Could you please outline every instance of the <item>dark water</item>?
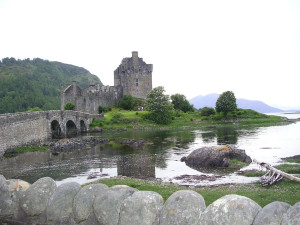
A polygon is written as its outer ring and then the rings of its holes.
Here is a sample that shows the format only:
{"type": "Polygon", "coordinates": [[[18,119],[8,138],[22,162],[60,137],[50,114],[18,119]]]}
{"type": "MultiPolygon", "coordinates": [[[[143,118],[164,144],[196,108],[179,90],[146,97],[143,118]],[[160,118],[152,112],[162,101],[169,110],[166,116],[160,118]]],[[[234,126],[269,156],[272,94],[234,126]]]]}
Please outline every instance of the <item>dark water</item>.
{"type": "MultiPolygon", "coordinates": [[[[241,149],[245,149],[247,154],[258,160],[274,164],[281,162],[281,158],[300,154],[300,122],[282,126],[256,127],[241,127],[237,124],[224,126],[215,128],[206,128],[199,130],[185,130],[179,129],[169,130],[118,132],[104,133],[99,135],[105,138],[124,140],[132,139],[137,140],[141,139],[145,140],[145,145],[138,148],[134,148],[127,146],[122,146],[114,144],[98,145],[89,149],[74,150],[69,152],[65,152],[55,156],[48,152],[34,152],[21,154],[15,157],[0,160],[0,174],[2,174],[8,179],[16,178],[25,180],[31,183],[42,177],[48,176],[53,178],[59,184],[70,181],[75,181],[81,184],[86,183],[101,178],[113,177],[119,175],[140,178],[155,178],[170,182],[191,185],[208,185],[224,183],[242,183],[255,181],[258,178],[249,178],[240,176],[235,173],[227,174],[216,179],[212,178],[215,172],[199,171],[190,168],[180,161],[181,157],[186,156],[192,151],[200,147],[227,144],[232,144],[241,149]],[[177,179],[177,177],[183,175],[207,175],[210,179],[200,181],[196,179],[177,179]],[[87,178],[92,175],[96,177],[92,179],[87,178]]],[[[252,164],[242,169],[256,168],[255,164],[252,164]]]]}

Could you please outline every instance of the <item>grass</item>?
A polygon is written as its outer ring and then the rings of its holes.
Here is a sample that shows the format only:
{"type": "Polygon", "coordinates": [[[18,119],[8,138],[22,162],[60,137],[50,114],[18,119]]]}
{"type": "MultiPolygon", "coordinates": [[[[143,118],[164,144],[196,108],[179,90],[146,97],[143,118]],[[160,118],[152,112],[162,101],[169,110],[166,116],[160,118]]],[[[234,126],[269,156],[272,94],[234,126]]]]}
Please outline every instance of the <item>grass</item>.
{"type": "Polygon", "coordinates": [[[248,164],[237,159],[231,159],[230,162],[229,169],[239,169],[243,167],[248,165],[248,164]]]}
{"type": "Polygon", "coordinates": [[[259,183],[238,185],[228,185],[208,187],[192,188],[186,188],[186,187],[168,184],[156,181],[151,181],[129,178],[120,177],[120,178],[101,179],[93,183],[100,183],[105,184],[110,187],[116,185],[125,185],[136,188],[141,191],[153,191],[158,193],[162,196],[165,201],[175,192],[181,190],[192,190],[197,192],[202,195],[205,200],[207,206],[221,197],[230,194],[236,194],[248,197],[258,203],[262,207],[274,201],[280,201],[285,202],[292,205],[300,201],[300,184],[298,183],[286,180],[279,182],[272,186],[268,187],[261,187],[259,183]]]}
{"type": "Polygon", "coordinates": [[[274,167],[277,168],[277,169],[285,172],[291,174],[300,174],[300,164],[282,164],[274,167]]]}
{"type": "Polygon", "coordinates": [[[296,158],[284,158],[283,160],[290,163],[300,163],[300,158],[294,159],[296,158]]]}
{"type": "Polygon", "coordinates": [[[46,151],[50,149],[50,146],[25,146],[21,147],[17,147],[17,148],[6,151],[4,155],[2,156],[9,158],[7,157],[11,157],[15,156],[20,153],[30,152],[39,151],[46,151]]]}
{"type": "Polygon", "coordinates": [[[260,177],[266,174],[266,171],[246,171],[240,174],[243,176],[250,177],[260,177]]]}
{"type": "Polygon", "coordinates": [[[185,113],[181,111],[175,111],[172,117],[172,122],[167,125],[160,125],[156,124],[149,120],[145,119],[146,115],[150,112],[144,111],[128,111],[118,108],[112,108],[112,110],[105,113],[104,120],[96,120],[94,119],[89,128],[101,127],[110,129],[127,128],[160,128],[165,127],[169,128],[176,127],[203,127],[211,125],[221,125],[230,123],[232,124],[234,123],[240,125],[257,125],[262,126],[283,123],[282,117],[276,116],[270,116],[256,112],[252,110],[247,110],[239,109],[234,113],[230,113],[225,117],[221,112],[215,115],[209,116],[201,116],[199,111],[185,113]]]}

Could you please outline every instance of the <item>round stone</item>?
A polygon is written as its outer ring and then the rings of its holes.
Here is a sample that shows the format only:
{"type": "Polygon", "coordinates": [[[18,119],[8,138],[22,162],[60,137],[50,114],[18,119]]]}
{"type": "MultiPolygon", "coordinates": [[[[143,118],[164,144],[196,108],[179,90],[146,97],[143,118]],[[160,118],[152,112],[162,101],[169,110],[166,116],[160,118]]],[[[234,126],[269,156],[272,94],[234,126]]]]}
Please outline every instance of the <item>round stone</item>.
{"type": "Polygon", "coordinates": [[[181,190],[183,191],[178,191],[171,195],[165,203],[160,214],[160,225],[197,225],[202,213],[206,208],[204,199],[201,195],[194,191],[186,190],[181,190]]]}
{"type": "Polygon", "coordinates": [[[257,214],[261,209],[261,208],[257,203],[250,199],[246,197],[237,195],[226,195],[209,205],[203,213],[200,219],[200,224],[207,225],[217,224],[228,225],[228,224],[233,225],[251,225],[254,219],[257,214]]]}

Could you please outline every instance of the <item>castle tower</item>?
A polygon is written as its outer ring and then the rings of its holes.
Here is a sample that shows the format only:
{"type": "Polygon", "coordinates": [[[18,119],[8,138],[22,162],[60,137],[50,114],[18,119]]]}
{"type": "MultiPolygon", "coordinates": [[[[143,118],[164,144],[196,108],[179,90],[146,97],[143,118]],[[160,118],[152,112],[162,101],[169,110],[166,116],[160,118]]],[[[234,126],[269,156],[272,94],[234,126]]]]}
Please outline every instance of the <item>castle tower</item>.
{"type": "Polygon", "coordinates": [[[124,58],[118,68],[114,72],[114,87],[121,86],[123,90],[123,95],[128,94],[138,98],[146,98],[147,94],[152,90],[152,78],[153,64],[146,64],[143,59],[138,57],[138,52],[133,50],[131,58],[124,58]]]}

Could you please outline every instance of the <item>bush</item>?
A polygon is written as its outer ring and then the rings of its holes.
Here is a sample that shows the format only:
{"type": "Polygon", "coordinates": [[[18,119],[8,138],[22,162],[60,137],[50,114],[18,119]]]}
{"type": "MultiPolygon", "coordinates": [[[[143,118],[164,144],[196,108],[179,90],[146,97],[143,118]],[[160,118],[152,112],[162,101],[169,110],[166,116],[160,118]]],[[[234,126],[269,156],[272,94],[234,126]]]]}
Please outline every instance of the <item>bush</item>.
{"type": "Polygon", "coordinates": [[[130,110],[134,109],[135,105],[136,107],[136,102],[134,97],[130,95],[123,95],[123,96],[119,103],[119,107],[126,110],[130,110]]]}
{"type": "Polygon", "coordinates": [[[186,113],[187,112],[194,112],[194,108],[193,105],[191,105],[184,95],[179,94],[175,94],[171,96],[171,100],[175,110],[180,110],[186,113]]]}
{"type": "Polygon", "coordinates": [[[121,123],[124,117],[122,113],[113,113],[112,116],[111,122],[114,124],[121,123]]]}
{"type": "Polygon", "coordinates": [[[76,106],[72,103],[68,102],[68,104],[67,102],[64,108],[66,110],[73,110],[75,107],[76,106]]]}
{"type": "Polygon", "coordinates": [[[208,116],[215,115],[216,112],[214,108],[209,107],[205,107],[199,110],[200,111],[200,115],[203,116],[208,116]]]}
{"type": "Polygon", "coordinates": [[[33,107],[35,108],[30,108],[28,111],[28,112],[41,111],[43,110],[38,107],[33,107]]]}
{"type": "Polygon", "coordinates": [[[103,106],[100,105],[98,108],[99,115],[100,114],[106,112],[107,112],[107,108],[103,106]]]}

